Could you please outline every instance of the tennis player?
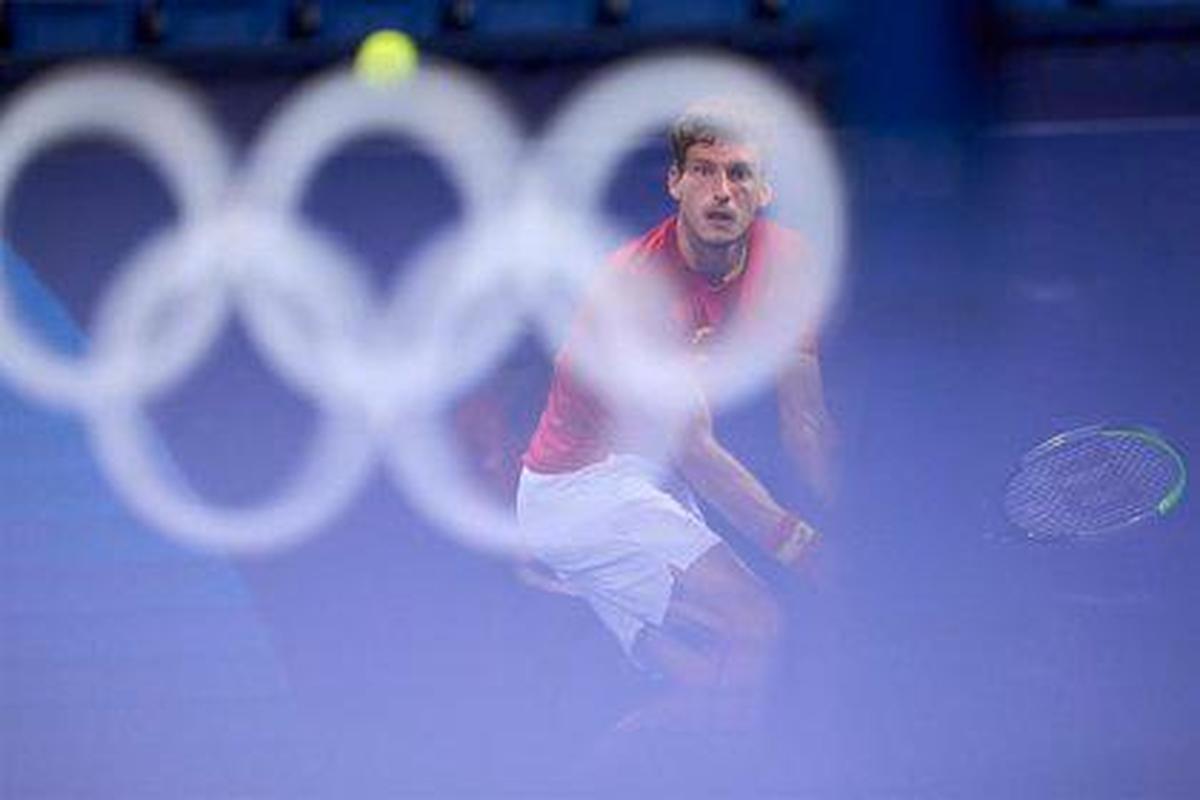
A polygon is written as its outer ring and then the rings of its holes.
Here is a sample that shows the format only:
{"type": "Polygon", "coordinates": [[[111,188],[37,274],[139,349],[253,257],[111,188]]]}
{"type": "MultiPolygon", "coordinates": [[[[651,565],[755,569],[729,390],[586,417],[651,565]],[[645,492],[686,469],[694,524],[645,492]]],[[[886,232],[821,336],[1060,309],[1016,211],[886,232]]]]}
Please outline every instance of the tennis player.
{"type": "MultiPolygon", "coordinates": [[[[525,454],[518,489],[518,514],[530,553],[574,593],[586,599],[635,664],[666,679],[663,696],[623,720],[618,729],[717,727],[732,731],[758,727],[781,633],[781,609],[764,584],[708,524],[696,500],[699,496],[740,532],[791,568],[807,571],[819,536],[800,516],[781,506],[755,475],[718,440],[703,393],[698,391],[689,421],[667,460],[629,440],[618,440],[611,402],[592,389],[578,368],[579,348],[589,346],[587,337],[573,334],[557,357],[548,398],[525,454]]],[[[798,235],[762,217],[773,193],[764,168],[763,139],[742,115],[716,103],[689,109],[669,130],[672,159],[665,184],[677,207],[672,215],[616,253],[607,269],[621,281],[635,282],[649,275],[672,286],[669,307],[658,310],[682,342],[695,343],[698,354],[740,315],[754,313],[754,289],[771,269],[802,269],[804,248],[798,235]]],[[[833,430],[823,397],[816,335],[809,333],[796,342],[794,357],[779,377],[782,433],[812,489],[825,495],[831,491],[829,461],[833,430]]]]}

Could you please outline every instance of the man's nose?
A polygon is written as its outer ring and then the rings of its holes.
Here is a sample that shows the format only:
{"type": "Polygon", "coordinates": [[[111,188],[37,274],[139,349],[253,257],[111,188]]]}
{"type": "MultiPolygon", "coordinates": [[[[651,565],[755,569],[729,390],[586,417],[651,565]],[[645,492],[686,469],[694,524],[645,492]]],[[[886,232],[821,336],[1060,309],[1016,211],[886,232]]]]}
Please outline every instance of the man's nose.
{"type": "Polygon", "coordinates": [[[717,174],[713,187],[714,198],[724,200],[728,200],[731,196],[730,182],[728,176],[722,171],[717,174]]]}

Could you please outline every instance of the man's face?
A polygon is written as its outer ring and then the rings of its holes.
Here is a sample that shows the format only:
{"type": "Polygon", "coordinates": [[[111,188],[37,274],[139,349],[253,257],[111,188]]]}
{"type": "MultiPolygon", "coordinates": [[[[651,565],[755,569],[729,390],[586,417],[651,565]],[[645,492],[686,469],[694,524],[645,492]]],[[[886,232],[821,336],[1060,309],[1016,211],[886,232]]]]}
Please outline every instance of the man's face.
{"type": "Polygon", "coordinates": [[[771,190],[764,178],[760,161],[754,148],[749,145],[717,141],[712,143],[699,142],[688,147],[684,165],[672,165],[668,175],[668,189],[671,196],[679,205],[680,219],[688,236],[698,244],[716,247],[732,244],[745,236],[749,227],[759,212],[771,199],[771,190]]]}

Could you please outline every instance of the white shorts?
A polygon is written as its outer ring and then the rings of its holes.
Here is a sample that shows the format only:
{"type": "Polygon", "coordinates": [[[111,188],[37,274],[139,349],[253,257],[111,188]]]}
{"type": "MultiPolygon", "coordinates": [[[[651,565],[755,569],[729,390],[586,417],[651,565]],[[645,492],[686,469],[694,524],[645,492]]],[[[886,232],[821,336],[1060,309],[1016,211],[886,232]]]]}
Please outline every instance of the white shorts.
{"type": "Polygon", "coordinates": [[[523,469],[518,488],[517,511],[528,554],[555,572],[565,584],[587,600],[630,657],[635,639],[645,625],[660,625],[666,613],[676,573],[687,569],[697,558],[722,541],[707,525],[687,486],[669,472],[643,458],[631,455],[614,455],[570,473],[545,474],[523,469]]]}

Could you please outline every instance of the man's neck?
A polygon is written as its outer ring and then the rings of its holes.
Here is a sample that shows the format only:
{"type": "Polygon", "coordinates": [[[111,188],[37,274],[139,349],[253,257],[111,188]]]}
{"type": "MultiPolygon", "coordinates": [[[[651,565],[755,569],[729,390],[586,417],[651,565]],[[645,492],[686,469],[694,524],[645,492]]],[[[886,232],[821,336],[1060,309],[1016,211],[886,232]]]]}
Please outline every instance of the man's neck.
{"type": "Polygon", "coordinates": [[[747,238],[743,237],[727,245],[713,246],[695,241],[687,235],[682,224],[676,223],[676,240],[681,254],[688,269],[701,275],[715,285],[732,279],[742,272],[745,266],[747,250],[747,238]]]}

